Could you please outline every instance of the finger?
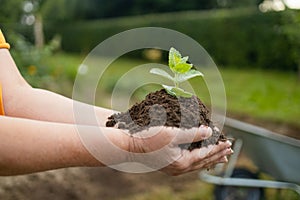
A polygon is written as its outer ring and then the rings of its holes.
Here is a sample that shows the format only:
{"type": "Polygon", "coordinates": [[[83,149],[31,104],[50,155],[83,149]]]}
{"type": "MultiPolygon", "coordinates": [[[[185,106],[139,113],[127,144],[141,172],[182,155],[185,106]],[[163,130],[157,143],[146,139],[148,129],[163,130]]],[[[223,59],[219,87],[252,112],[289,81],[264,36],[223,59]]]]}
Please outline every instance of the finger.
{"type": "Polygon", "coordinates": [[[207,168],[215,165],[219,163],[227,162],[228,161],[226,157],[226,156],[231,154],[233,153],[230,147],[231,147],[231,143],[229,141],[227,142],[221,142],[217,145],[209,145],[208,147],[204,147],[199,149],[194,149],[193,151],[183,150],[182,151],[181,157],[177,160],[176,161],[176,167],[173,166],[172,175],[176,174],[176,175],[195,170],[207,168]]]}
{"type": "Polygon", "coordinates": [[[206,161],[198,163],[199,164],[192,165],[185,169],[184,172],[178,172],[180,173],[184,173],[193,171],[201,169],[201,170],[206,169],[210,169],[214,168],[217,164],[223,163],[227,163],[228,161],[227,157],[225,156],[222,157],[218,160],[216,160],[212,162],[208,162],[206,161]]]}
{"type": "MultiPolygon", "coordinates": [[[[199,155],[198,156],[198,160],[201,160],[205,158],[209,155],[213,153],[212,152],[214,153],[216,148],[216,145],[208,145],[210,146],[199,148],[201,149],[195,149],[191,152],[195,151],[195,154],[199,155]],[[197,151],[199,152],[196,152],[197,151]]],[[[199,161],[194,161],[197,162],[199,161]]]]}
{"type": "MultiPolygon", "coordinates": [[[[212,150],[206,153],[208,154],[205,154],[205,149],[203,149],[203,152],[200,152],[200,159],[201,158],[203,158],[215,155],[216,154],[217,154],[225,149],[230,149],[232,145],[232,143],[231,142],[227,140],[226,142],[219,142],[219,144],[217,145],[209,145],[208,147],[212,146],[211,149],[212,150]]],[[[200,151],[201,151],[202,147],[201,149],[200,147],[200,151]]]]}
{"type": "Polygon", "coordinates": [[[194,166],[199,167],[203,167],[212,166],[218,164],[220,162],[227,162],[227,156],[232,154],[234,152],[230,149],[224,149],[224,150],[218,153],[213,155],[213,156],[208,157],[199,162],[195,163],[194,162],[194,166]]]}
{"type": "MultiPolygon", "coordinates": [[[[216,164],[221,163],[228,162],[228,161],[225,155],[229,155],[230,149],[226,149],[221,152],[210,157],[205,159],[203,159],[199,162],[195,163],[193,163],[193,159],[194,161],[196,156],[197,158],[198,156],[196,152],[198,151],[194,151],[182,150],[182,155],[176,162],[172,164],[172,169],[170,174],[174,175],[178,175],[184,173],[196,170],[201,169],[209,168],[216,165],[216,164]]],[[[170,166],[169,165],[168,170],[170,170],[170,166]]],[[[211,148],[214,146],[210,147],[211,148]]]]}
{"type": "Polygon", "coordinates": [[[192,151],[186,152],[185,156],[181,158],[186,160],[183,161],[187,164],[187,168],[184,170],[187,171],[193,171],[193,170],[202,168],[206,165],[208,164],[209,160],[204,158],[207,156],[203,156],[203,159],[202,157],[199,153],[207,155],[214,147],[216,145],[210,145],[207,147],[199,149],[195,149],[192,151]]]}
{"type": "Polygon", "coordinates": [[[204,165],[207,163],[215,160],[222,156],[226,156],[231,154],[232,152],[231,147],[230,149],[231,144],[229,141],[227,142],[221,142],[217,145],[209,145],[208,147],[204,147],[196,149],[193,150],[187,153],[185,153],[185,155],[187,158],[187,159],[191,165],[198,165],[196,164],[201,163],[204,165]]]}
{"type": "MultiPolygon", "coordinates": [[[[225,156],[220,159],[211,163],[209,163],[203,166],[201,166],[201,169],[205,169],[209,170],[210,169],[214,169],[217,164],[226,163],[228,162],[228,160],[226,156],[225,156]]],[[[191,170],[195,170],[199,169],[200,166],[195,166],[191,168],[191,170]]]]}
{"type": "Polygon", "coordinates": [[[226,163],[228,162],[228,158],[225,156],[222,157],[218,160],[215,161],[211,163],[209,163],[202,168],[204,168],[209,169],[214,168],[217,164],[226,163]]]}
{"type": "Polygon", "coordinates": [[[197,159],[193,161],[196,162],[198,162],[208,157],[216,154],[225,149],[227,149],[231,147],[231,142],[229,141],[225,141],[227,142],[219,142],[219,144],[217,145],[210,145],[206,147],[202,147],[197,149],[193,149],[192,153],[196,154],[195,155],[194,158],[197,159]]]}
{"type": "Polygon", "coordinates": [[[181,156],[175,161],[168,166],[160,170],[170,175],[179,175],[185,173],[189,171],[193,163],[192,162],[191,156],[191,152],[187,150],[184,150],[180,149],[181,151],[181,156]]]}
{"type": "Polygon", "coordinates": [[[218,161],[217,159],[216,164],[221,163],[227,163],[228,161],[228,160],[227,156],[225,156],[221,157],[218,161]]]}
{"type": "Polygon", "coordinates": [[[207,126],[202,125],[198,128],[184,129],[178,129],[180,128],[173,129],[174,132],[172,133],[176,134],[176,135],[173,141],[176,144],[182,144],[195,142],[203,140],[209,138],[212,134],[212,130],[211,128],[207,126]]]}
{"type": "Polygon", "coordinates": [[[223,156],[231,155],[233,152],[231,148],[231,142],[227,141],[225,142],[221,142],[217,145],[209,145],[208,147],[204,147],[197,149],[193,149],[195,150],[191,151],[192,156],[191,159],[193,159],[193,163],[197,164],[198,163],[202,163],[207,164],[205,163],[211,162],[218,159],[223,156]]]}
{"type": "Polygon", "coordinates": [[[215,164],[221,160],[232,154],[234,152],[230,149],[224,149],[224,150],[218,153],[206,158],[207,159],[205,159],[202,161],[208,165],[212,165],[215,164]]]}
{"type": "Polygon", "coordinates": [[[209,159],[207,159],[203,160],[203,161],[193,165],[193,166],[190,167],[190,171],[192,171],[202,169],[209,169],[213,168],[218,164],[223,163],[227,163],[228,161],[228,160],[227,156],[224,156],[220,155],[213,158],[209,159]]]}

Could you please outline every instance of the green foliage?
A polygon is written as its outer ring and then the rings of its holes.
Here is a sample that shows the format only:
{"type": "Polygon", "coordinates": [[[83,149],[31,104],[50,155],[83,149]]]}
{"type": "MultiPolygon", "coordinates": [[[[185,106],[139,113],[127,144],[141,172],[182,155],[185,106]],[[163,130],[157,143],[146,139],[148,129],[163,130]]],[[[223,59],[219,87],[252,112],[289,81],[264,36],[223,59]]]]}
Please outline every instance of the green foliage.
{"type": "Polygon", "coordinates": [[[188,64],[187,61],[188,61],[188,57],[182,57],[180,53],[174,48],[172,46],[169,52],[169,66],[172,71],[176,74],[182,74],[187,72],[192,68],[192,64],[188,64]]]}
{"type": "Polygon", "coordinates": [[[238,113],[246,116],[251,116],[257,119],[268,120],[280,123],[294,124],[295,125],[300,126],[299,118],[300,114],[300,92],[299,81],[293,72],[282,72],[265,70],[251,69],[220,69],[226,90],[227,102],[227,108],[230,113],[238,113]]]}
{"type": "Polygon", "coordinates": [[[69,0],[57,0],[55,1],[49,0],[45,1],[42,6],[41,5],[40,11],[45,21],[50,21],[54,24],[61,23],[68,21],[74,21],[79,19],[84,16],[82,16],[82,9],[86,9],[87,5],[89,1],[69,0]]]}
{"type": "Polygon", "coordinates": [[[182,57],[179,51],[178,52],[175,48],[171,47],[169,53],[169,57],[168,64],[169,62],[169,67],[174,74],[174,77],[173,77],[163,70],[158,68],[151,68],[150,73],[156,74],[166,78],[173,81],[174,85],[175,86],[172,86],[162,85],[167,92],[172,95],[178,97],[190,97],[193,95],[192,94],[180,88],[179,87],[179,83],[180,83],[197,76],[203,76],[203,74],[197,70],[191,69],[193,65],[189,63],[187,63],[188,59],[188,57],[182,57]]]}
{"type": "Polygon", "coordinates": [[[8,38],[12,46],[11,52],[16,63],[23,76],[34,86],[40,86],[44,80],[49,78],[49,69],[43,66],[43,61],[46,57],[50,57],[54,51],[58,49],[60,45],[60,40],[58,36],[52,40],[46,45],[42,48],[37,48],[30,42],[20,34],[15,34],[11,33],[8,38]]]}
{"type": "Polygon", "coordinates": [[[202,1],[196,0],[176,0],[176,4],[173,0],[116,0],[84,0],[86,1],[78,0],[42,0],[46,6],[48,11],[55,11],[53,12],[47,12],[47,18],[54,20],[66,15],[72,15],[72,21],[80,20],[99,19],[115,17],[126,16],[140,15],[154,13],[174,12],[178,11],[191,10],[203,10],[221,8],[227,8],[251,6],[257,6],[261,0],[200,0],[202,1]],[[65,13],[61,12],[65,10],[65,13]]]}
{"type": "Polygon", "coordinates": [[[298,77],[300,80],[300,12],[298,11],[289,10],[284,13],[282,20],[283,21],[282,30],[283,35],[285,35],[287,39],[287,41],[290,45],[290,52],[293,59],[294,60],[299,62],[296,62],[297,66],[298,64],[298,77]]]}
{"type": "MultiPolygon", "coordinates": [[[[286,12],[276,12],[262,13],[255,9],[245,9],[239,8],[239,9],[187,12],[160,14],[95,21],[87,21],[74,23],[70,24],[66,23],[53,27],[55,28],[47,27],[47,34],[49,38],[56,33],[62,34],[62,46],[64,50],[74,52],[82,52],[87,53],[102,41],[113,35],[129,29],[141,27],[152,26],[168,28],[184,33],[196,40],[206,49],[218,66],[229,66],[250,67],[270,69],[276,69],[292,71],[296,71],[298,62],[295,56],[294,43],[290,42],[284,30],[285,24],[290,22],[282,20],[286,12]]],[[[293,29],[296,33],[293,35],[300,35],[300,29],[293,29]]]]}
{"type": "Polygon", "coordinates": [[[8,23],[17,22],[20,20],[22,13],[22,7],[23,0],[0,0],[1,9],[0,16],[0,21],[2,24],[0,25],[3,25],[3,23],[8,23]]]}

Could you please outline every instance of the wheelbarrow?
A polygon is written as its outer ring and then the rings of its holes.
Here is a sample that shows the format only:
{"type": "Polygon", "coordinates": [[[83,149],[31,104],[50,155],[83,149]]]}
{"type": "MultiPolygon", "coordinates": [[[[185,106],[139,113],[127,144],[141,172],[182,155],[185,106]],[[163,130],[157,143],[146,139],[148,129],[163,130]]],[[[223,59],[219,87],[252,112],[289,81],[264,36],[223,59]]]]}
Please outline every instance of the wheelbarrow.
{"type": "Polygon", "coordinates": [[[199,173],[199,177],[203,181],[217,185],[217,189],[215,191],[215,196],[217,200],[226,199],[246,199],[257,200],[262,198],[264,188],[288,189],[296,191],[300,200],[300,140],[278,134],[269,130],[236,120],[230,118],[226,118],[224,129],[228,137],[234,138],[233,149],[235,153],[229,158],[229,162],[224,165],[217,165],[216,169],[211,171],[204,170],[199,173]],[[272,177],[272,179],[258,179],[257,173],[254,173],[249,170],[245,169],[236,168],[238,159],[241,155],[245,156],[256,166],[260,173],[266,174],[272,177]],[[243,192],[243,194],[238,194],[238,188],[247,188],[247,192],[243,192]]]}

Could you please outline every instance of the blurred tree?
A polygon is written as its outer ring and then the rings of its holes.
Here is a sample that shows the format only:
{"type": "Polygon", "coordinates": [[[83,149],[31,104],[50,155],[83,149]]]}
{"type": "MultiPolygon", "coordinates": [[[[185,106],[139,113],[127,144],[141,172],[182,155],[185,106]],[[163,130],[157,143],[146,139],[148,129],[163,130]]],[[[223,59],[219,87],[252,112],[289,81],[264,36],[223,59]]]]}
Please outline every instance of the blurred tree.
{"type": "Polygon", "coordinates": [[[11,23],[18,22],[20,19],[23,12],[22,9],[22,4],[24,0],[0,0],[1,9],[0,16],[0,22],[3,23],[11,23]]]}
{"type": "Polygon", "coordinates": [[[217,6],[217,1],[215,0],[191,0],[187,1],[183,0],[179,0],[175,1],[171,0],[146,0],[142,1],[136,0],[132,0],[133,2],[132,7],[130,11],[131,14],[142,14],[153,13],[168,12],[172,12],[186,10],[196,10],[207,9],[216,8],[217,6]]]}
{"type": "Polygon", "coordinates": [[[116,0],[112,1],[106,0],[90,0],[89,9],[93,12],[88,12],[86,17],[89,19],[98,18],[118,17],[121,16],[132,15],[131,10],[130,12],[131,9],[134,5],[134,0],[116,0]]]}
{"type": "Polygon", "coordinates": [[[199,10],[220,8],[243,7],[256,6],[260,4],[263,0],[187,0],[176,0],[178,1],[170,0],[112,0],[84,0],[86,1],[78,0],[37,0],[35,1],[45,2],[41,9],[45,19],[54,21],[57,20],[78,20],[95,19],[115,17],[146,14],[152,13],[173,12],[187,10],[199,10]]]}
{"type": "MultiPolygon", "coordinates": [[[[42,5],[40,5],[40,13],[42,14],[43,18],[49,22],[66,21],[68,21],[74,18],[76,18],[76,13],[78,18],[79,15],[80,17],[80,13],[76,7],[78,3],[78,0],[55,0],[57,1],[49,0],[44,0],[42,5]]],[[[86,3],[84,3],[89,1],[82,1],[82,7],[84,7],[86,3]]]]}
{"type": "Polygon", "coordinates": [[[283,22],[282,30],[283,34],[285,34],[289,42],[291,47],[292,53],[293,58],[297,61],[298,77],[299,81],[300,79],[300,11],[292,10],[288,10],[284,12],[283,17],[283,22]]]}
{"type": "Polygon", "coordinates": [[[0,4],[2,9],[0,13],[0,18],[1,22],[18,22],[24,14],[24,6],[31,2],[34,7],[33,13],[40,13],[45,20],[54,22],[59,21],[65,21],[93,19],[115,17],[133,15],[147,14],[152,13],[171,12],[187,10],[198,10],[220,8],[227,7],[225,8],[251,6],[256,6],[264,0],[188,0],[190,1],[182,0],[142,0],[86,0],[42,0],[0,0],[0,4]]]}
{"type": "Polygon", "coordinates": [[[231,8],[238,7],[245,7],[256,6],[256,7],[265,0],[217,0],[218,6],[221,7],[231,8]]]}

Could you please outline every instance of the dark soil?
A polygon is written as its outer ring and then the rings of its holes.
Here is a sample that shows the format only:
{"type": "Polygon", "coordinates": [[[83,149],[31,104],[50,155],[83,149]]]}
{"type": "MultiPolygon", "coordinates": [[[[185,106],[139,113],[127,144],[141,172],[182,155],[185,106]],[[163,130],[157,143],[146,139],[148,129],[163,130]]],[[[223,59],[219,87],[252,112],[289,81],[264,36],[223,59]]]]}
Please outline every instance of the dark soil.
{"type": "Polygon", "coordinates": [[[188,129],[202,125],[208,126],[212,128],[213,132],[212,136],[205,140],[188,144],[182,144],[181,147],[190,150],[207,146],[211,144],[216,144],[220,141],[227,140],[224,134],[214,128],[215,127],[209,116],[209,111],[205,105],[201,101],[198,97],[194,96],[190,98],[185,98],[181,97],[177,98],[169,94],[163,89],[152,93],[149,93],[143,101],[134,105],[128,110],[125,112],[114,114],[108,118],[106,125],[108,127],[112,127],[116,126],[116,128],[129,130],[129,133],[134,134],[137,132],[147,129],[154,126],[162,126],[175,127],[183,129],[188,129]]]}

